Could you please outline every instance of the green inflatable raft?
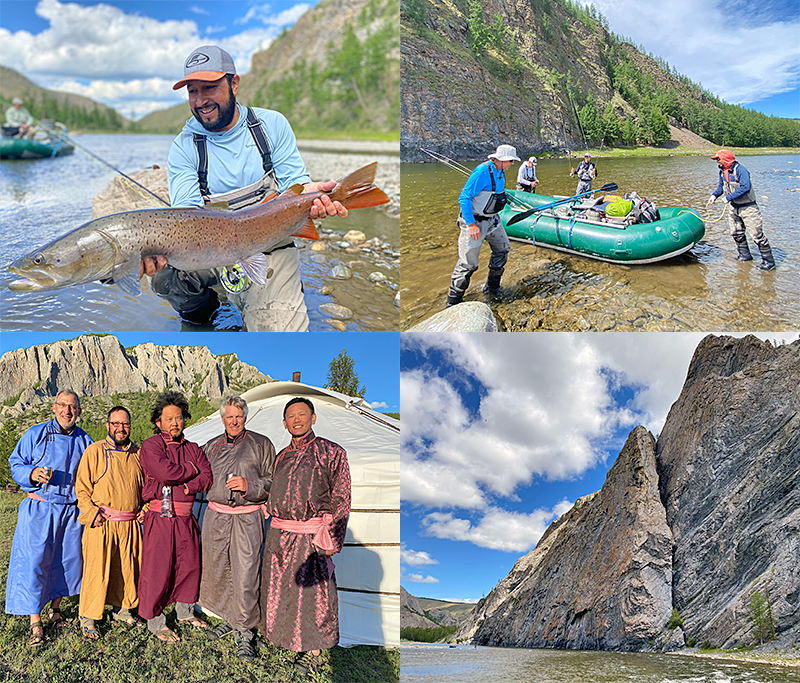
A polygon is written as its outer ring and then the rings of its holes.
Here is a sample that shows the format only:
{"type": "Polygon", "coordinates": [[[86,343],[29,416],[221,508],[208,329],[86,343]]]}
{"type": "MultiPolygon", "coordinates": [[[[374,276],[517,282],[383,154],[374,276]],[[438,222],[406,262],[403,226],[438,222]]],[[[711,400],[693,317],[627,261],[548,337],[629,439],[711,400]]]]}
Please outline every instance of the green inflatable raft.
{"type": "Polygon", "coordinates": [[[37,131],[33,139],[20,138],[15,136],[19,129],[13,126],[3,125],[0,140],[0,159],[37,159],[71,154],[74,150],[74,146],[56,133],[66,133],[66,128],[63,124],[51,121],[42,121],[46,125],[37,131]]]}
{"type": "Polygon", "coordinates": [[[705,235],[705,226],[697,211],[686,208],[659,208],[659,220],[645,223],[631,223],[627,221],[606,219],[588,202],[575,201],[535,213],[529,217],[509,226],[508,221],[521,211],[520,206],[536,207],[557,202],[557,198],[506,189],[511,201],[499,215],[509,237],[508,238],[608,262],[623,263],[631,265],[653,263],[675,257],[691,249],[705,235]]]}

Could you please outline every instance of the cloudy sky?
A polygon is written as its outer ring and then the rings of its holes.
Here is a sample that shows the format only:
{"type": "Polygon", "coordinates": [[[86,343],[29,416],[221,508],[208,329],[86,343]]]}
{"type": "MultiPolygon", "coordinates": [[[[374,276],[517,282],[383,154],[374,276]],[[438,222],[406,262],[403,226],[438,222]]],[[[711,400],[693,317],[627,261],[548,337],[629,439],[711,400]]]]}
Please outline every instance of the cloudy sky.
{"type": "MultiPolygon", "coordinates": [[[[114,335],[124,347],[145,343],[206,346],[215,354],[236,353],[239,359],[254,366],[274,379],[291,381],[293,372],[300,371],[302,383],[320,387],[325,384],[330,363],[344,348],[354,361],[354,369],[366,390],[365,398],[378,412],[399,412],[398,356],[399,350],[398,334],[352,334],[344,336],[339,333],[312,333],[250,334],[218,333],[149,333],[145,334],[121,333],[114,335]]],[[[53,333],[3,333],[0,337],[0,355],[8,351],[75,337],[53,333]]]]}
{"type": "MultiPolygon", "coordinates": [[[[401,576],[404,587],[413,595],[443,599],[476,600],[489,592],[510,570],[517,559],[533,548],[548,525],[579,497],[600,489],[631,428],[641,423],[657,436],[672,404],[679,395],[692,354],[703,333],[635,333],[571,334],[567,333],[447,334],[402,334],[400,359],[403,444],[401,473],[402,499],[402,543],[401,576]]],[[[799,335],[758,335],[770,340],[794,341],[799,335]]]]}
{"type": "Polygon", "coordinates": [[[78,93],[104,103],[132,119],[180,103],[185,97],[185,88],[178,92],[172,91],[172,85],[183,76],[182,65],[192,49],[204,44],[217,44],[230,52],[240,73],[249,71],[252,53],[265,49],[284,27],[291,25],[317,1],[274,0],[268,3],[258,0],[188,0],[184,1],[84,0],[2,0],[0,11],[0,64],[15,69],[42,87],[78,93]]]}
{"type": "Polygon", "coordinates": [[[663,57],[676,69],[729,103],[741,105],[771,115],[800,118],[800,2],[795,0],[670,0],[579,0],[584,5],[593,4],[609,21],[611,30],[621,36],[628,37],[654,55],[663,57]]]}

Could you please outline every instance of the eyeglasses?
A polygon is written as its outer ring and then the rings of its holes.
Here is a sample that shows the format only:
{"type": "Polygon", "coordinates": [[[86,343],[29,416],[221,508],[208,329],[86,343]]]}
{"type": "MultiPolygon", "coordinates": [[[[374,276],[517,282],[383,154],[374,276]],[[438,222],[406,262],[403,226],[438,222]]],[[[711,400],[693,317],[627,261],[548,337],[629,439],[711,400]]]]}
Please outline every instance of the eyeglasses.
{"type": "Polygon", "coordinates": [[[124,427],[129,429],[130,427],[130,423],[128,422],[108,422],[107,424],[114,428],[124,427]]]}
{"type": "Polygon", "coordinates": [[[76,411],[80,408],[76,405],[74,404],[68,404],[59,402],[55,402],[55,405],[65,410],[70,409],[74,411],[76,411]]]}

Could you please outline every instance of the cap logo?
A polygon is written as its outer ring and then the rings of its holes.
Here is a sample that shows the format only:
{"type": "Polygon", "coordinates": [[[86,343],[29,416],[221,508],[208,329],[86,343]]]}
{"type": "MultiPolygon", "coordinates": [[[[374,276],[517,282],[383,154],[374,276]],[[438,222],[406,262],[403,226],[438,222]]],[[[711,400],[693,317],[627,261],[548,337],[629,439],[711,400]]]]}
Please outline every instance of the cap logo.
{"type": "Polygon", "coordinates": [[[201,65],[209,61],[210,57],[206,54],[197,52],[190,56],[185,65],[185,68],[189,68],[201,65]]]}

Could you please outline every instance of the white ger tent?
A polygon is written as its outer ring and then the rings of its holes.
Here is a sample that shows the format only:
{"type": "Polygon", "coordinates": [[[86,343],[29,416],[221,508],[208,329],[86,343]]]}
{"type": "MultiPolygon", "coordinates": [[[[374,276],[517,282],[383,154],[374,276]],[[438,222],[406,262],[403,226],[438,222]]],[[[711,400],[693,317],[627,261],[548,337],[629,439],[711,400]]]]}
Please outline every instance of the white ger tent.
{"type": "MultiPolygon", "coordinates": [[[[346,646],[358,644],[400,646],[400,554],[399,421],[376,412],[362,399],[299,383],[282,381],[263,384],[241,395],[249,403],[246,428],[269,436],[278,452],[289,443],[290,437],[282,422],[283,407],[294,396],[307,397],[313,402],[317,416],[315,433],[338,443],[346,450],[352,479],[352,507],[343,550],[334,557],[339,594],[340,644],[346,646]]],[[[186,430],[188,439],[202,445],[224,431],[218,412],[186,430]]]]}

